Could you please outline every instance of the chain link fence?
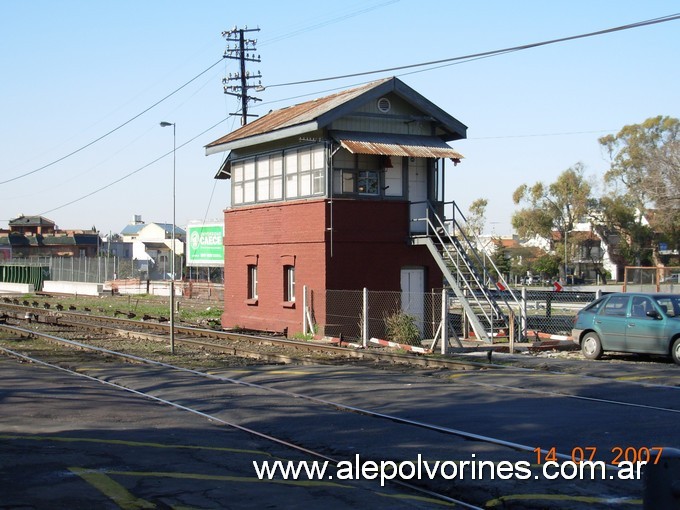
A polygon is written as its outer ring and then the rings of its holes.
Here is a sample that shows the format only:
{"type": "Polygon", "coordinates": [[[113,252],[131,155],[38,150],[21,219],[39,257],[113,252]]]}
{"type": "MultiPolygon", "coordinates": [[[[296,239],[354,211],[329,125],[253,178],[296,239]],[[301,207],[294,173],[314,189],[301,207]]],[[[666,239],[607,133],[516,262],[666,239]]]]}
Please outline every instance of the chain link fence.
{"type": "Polygon", "coordinates": [[[570,335],[576,313],[581,309],[601,295],[599,291],[564,291],[558,292],[523,289],[521,293],[521,301],[524,311],[519,311],[516,315],[520,323],[520,330],[528,340],[534,340],[536,332],[560,335],[570,335]]]}
{"type": "Polygon", "coordinates": [[[119,278],[138,278],[140,274],[140,265],[139,261],[114,257],[41,257],[15,258],[10,261],[1,262],[3,266],[11,266],[42,267],[47,268],[47,279],[58,281],[82,282],[91,283],[103,283],[108,280],[119,278]]]}
{"type": "MultiPolygon", "coordinates": [[[[397,319],[408,315],[408,324],[413,324],[417,329],[418,343],[439,338],[441,334],[442,318],[446,317],[449,338],[468,338],[469,329],[457,300],[451,291],[447,293],[446,309],[442,308],[442,291],[426,293],[407,293],[386,291],[350,290],[329,290],[324,293],[314,293],[312,309],[325,309],[326,324],[317,324],[324,335],[367,342],[371,337],[399,342],[399,334],[406,326],[397,319]],[[396,333],[393,327],[397,322],[396,333]]],[[[557,291],[523,289],[515,292],[521,296],[520,306],[513,310],[516,328],[516,340],[535,341],[539,333],[570,336],[575,315],[578,311],[601,295],[599,291],[557,291]]],[[[495,342],[503,341],[510,334],[506,328],[487,332],[493,336],[495,342]]],[[[454,346],[455,340],[449,343],[454,346]]]]}
{"type": "MultiPolygon", "coordinates": [[[[14,258],[8,261],[1,261],[0,266],[45,267],[48,272],[48,279],[59,281],[84,282],[91,283],[103,283],[110,280],[137,279],[147,280],[149,265],[148,261],[110,256],[112,257],[46,257],[14,258]]],[[[205,281],[215,284],[223,284],[223,268],[196,268],[188,267],[184,276],[193,281],[205,281]]]]}

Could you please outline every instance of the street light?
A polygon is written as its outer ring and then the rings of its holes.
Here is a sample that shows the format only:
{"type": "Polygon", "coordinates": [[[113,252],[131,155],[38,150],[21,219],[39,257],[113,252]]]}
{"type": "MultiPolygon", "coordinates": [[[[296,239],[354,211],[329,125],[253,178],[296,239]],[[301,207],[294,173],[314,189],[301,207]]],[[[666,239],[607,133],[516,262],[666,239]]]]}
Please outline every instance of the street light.
{"type": "Polygon", "coordinates": [[[174,329],[175,317],[175,290],[174,286],[175,280],[175,242],[176,234],[175,230],[176,218],[176,137],[176,124],[163,121],[159,123],[161,127],[173,126],[173,175],[172,180],[173,184],[172,191],[172,204],[173,208],[172,219],[172,238],[171,255],[172,253],[171,268],[170,299],[170,352],[174,355],[175,327],[174,329]]]}

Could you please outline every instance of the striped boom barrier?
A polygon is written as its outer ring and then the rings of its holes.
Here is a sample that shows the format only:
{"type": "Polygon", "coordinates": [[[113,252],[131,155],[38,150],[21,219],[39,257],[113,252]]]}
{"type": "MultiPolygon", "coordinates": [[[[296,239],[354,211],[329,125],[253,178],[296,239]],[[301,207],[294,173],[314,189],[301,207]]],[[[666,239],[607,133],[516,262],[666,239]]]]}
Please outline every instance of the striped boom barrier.
{"type": "Polygon", "coordinates": [[[386,347],[397,348],[408,351],[413,352],[424,354],[433,352],[431,350],[420,347],[410,345],[406,344],[402,344],[394,342],[375,338],[371,338],[368,342],[386,347]]]}

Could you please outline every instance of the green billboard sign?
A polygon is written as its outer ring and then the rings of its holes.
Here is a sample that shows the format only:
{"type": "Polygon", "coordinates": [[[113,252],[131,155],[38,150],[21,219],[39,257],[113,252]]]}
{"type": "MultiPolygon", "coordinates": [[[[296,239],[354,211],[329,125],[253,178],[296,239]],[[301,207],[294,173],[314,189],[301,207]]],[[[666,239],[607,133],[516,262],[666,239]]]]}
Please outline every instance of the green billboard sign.
{"type": "Polygon", "coordinates": [[[189,225],[187,228],[187,242],[188,246],[187,257],[187,266],[198,266],[221,267],[224,265],[224,247],[223,242],[224,230],[224,226],[220,224],[212,224],[208,225],[189,225]]]}

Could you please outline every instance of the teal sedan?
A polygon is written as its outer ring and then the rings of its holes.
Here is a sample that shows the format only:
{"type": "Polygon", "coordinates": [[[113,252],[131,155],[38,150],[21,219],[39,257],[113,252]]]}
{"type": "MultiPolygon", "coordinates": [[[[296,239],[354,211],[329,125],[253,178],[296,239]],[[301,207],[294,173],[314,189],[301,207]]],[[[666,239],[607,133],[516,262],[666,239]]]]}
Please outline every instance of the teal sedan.
{"type": "Polygon", "coordinates": [[[572,333],[573,340],[579,343],[584,356],[589,359],[599,359],[605,351],[613,351],[663,355],[670,356],[676,364],[680,364],[680,295],[671,294],[621,293],[614,293],[603,296],[579,311],[575,318],[572,333]]]}

